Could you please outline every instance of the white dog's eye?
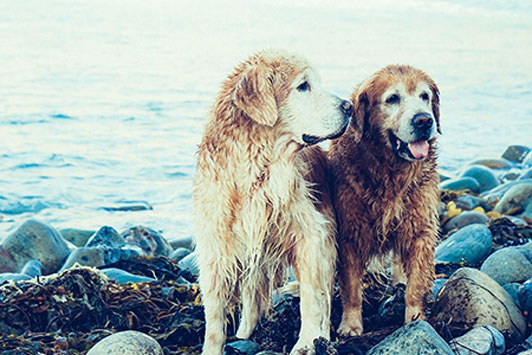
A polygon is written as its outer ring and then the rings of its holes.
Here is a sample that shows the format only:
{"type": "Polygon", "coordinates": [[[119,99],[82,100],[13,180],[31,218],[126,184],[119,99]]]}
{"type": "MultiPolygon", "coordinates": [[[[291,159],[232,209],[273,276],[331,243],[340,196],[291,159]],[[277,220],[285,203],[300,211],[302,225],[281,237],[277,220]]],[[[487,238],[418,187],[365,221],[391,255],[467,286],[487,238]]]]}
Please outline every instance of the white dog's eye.
{"type": "Polygon", "coordinates": [[[425,92],[423,92],[420,96],[420,98],[424,101],[429,101],[429,95],[425,92]]]}
{"type": "Polygon", "coordinates": [[[396,94],[393,94],[386,99],[386,103],[389,104],[396,104],[400,102],[400,96],[396,94]]]}
{"type": "Polygon", "coordinates": [[[305,81],[301,83],[297,88],[298,91],[303,92],[310,91],[310,87],[307,81],[305,81]]]}

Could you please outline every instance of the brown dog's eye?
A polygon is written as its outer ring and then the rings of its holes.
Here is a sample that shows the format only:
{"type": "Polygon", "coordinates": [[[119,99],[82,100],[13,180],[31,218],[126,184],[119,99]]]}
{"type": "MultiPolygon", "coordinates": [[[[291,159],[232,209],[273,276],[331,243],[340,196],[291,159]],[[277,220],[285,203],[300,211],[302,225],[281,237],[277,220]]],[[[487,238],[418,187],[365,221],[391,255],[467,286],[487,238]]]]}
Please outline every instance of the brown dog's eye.
{"type": "Polygon", "coordinates": [[[429,101],[429,95],[425,92],[421,94],[420,97],[423,101],[429,101]]]}
{"type": "Polygon", "coordinates": [[[386,99],[386,103],[389,104],[396,104],[400,102],[400,98],[399,95],[395,94],[392,95],[386,99]]]}
{"type": "Polygon", "coordinates": [[[300,84],[297,88],[297,90],[301,92],[305,92],[310,90],[310,87],[307,81],[304,81],[304,82],[300,84]]]}

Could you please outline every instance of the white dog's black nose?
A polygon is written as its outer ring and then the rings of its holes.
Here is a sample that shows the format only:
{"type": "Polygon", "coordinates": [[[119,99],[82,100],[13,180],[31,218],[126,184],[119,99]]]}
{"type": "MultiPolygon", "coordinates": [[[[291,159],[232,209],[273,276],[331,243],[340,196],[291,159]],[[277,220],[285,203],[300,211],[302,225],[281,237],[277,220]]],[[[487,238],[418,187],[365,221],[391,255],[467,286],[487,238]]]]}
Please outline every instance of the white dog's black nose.
{"type": "Polygon", "coordinates": [[[343,100],[340,105],[340,108],[343,113],[348,116],[350,116],[352,112],[353,108],[353,104],[349,101],[347,100],[343,100]]]}
{"type": "Polygon", "coordinates": [[[434,123],[433,119],[430,114],[426,113],[419,113],[413,116],[412,123],[413,126],[421,131],[427,131],[431,129],[434,123]]]}

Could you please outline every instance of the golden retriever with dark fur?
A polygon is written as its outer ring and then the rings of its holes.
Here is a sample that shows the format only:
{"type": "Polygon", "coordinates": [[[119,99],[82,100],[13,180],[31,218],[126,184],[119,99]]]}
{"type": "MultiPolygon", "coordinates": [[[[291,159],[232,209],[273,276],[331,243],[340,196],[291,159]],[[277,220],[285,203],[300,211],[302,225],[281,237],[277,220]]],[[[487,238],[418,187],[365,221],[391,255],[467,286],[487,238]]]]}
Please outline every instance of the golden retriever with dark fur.
{"type": "Polygon", "coordinates": [[[361,84],[352,95],[354,105],[353,118],[347,132],[337,140],[332,142],[328,155],[334,176],[334,202],[338,218],[339,274],[343,307],[342,320],[338,331],[342,335],[359,335],[363,333],[362,314],[362,279],[370,260],[393,252],[396,264],[407,280],[405,295],[405,322],[424,317],[424,300],[431,287],[434,276],[434,251],[438,230],[437,208],[439,201],[438,183],[439,177],[436,170],[435,133],[440,132],[439,115],[439,91],[434,81],[422,71],[411,67],[394,65],[382,69],[361,84]]]}
{"type": "Polygon", "coordinates": [[[203,354],[221,354],[226,335],[226,316],[236,303],[240,303],[241,315],[237,338],[249,338],[261,314],[270,304],[272,291],[287,279],[288,265],[293,266],[300,290],[301,331],[292,353],[313,353],[313,339],[321,336],[329,338],[331,291],[334,279],[337,252],[335,242],[336,224],[332,204],[325,180],[327,161],[325,153],[317,146],[307,147],[323,140],[335,138],[342,134],[348,125],[352,104],[322,90],[317,73],[307,61],[297,56],[269,49],[251,57],[236,68],[233,74],[224,82],[206,126],[199,149],[193,194],[196,230],[195,239],[200,271],[199,281],[205,309],[206,329],[203,354]]]}

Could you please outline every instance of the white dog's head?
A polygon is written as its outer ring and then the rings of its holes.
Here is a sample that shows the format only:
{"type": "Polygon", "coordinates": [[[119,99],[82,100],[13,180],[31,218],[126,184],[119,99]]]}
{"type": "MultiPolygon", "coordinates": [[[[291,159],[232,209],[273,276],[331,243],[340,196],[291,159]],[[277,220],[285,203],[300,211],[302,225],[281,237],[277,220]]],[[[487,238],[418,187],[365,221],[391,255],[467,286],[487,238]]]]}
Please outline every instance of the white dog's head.
{"type": "Polygon", "coordinates": [[[378,130],[382,142],[398,154],[401,158],[412,161],[425,159],[428,155],[430,146],[434,141],[436,132],[441,133],[439,119],[439,91],[433,80],[422,71],[411,67],[394,65],[382,69],[361,85],[354,95],[355,109],[353,125],[358,133],[358,140],[366,130],[378,130]]]}
{"type": "Polygon", "coordinates": [[[352,103],[339,98],[325,91],[321,86],[320,77],[307,61],[298,56],[278,51],[267,50],[254,56],[240,66],[233,77],[237,81],[234,86],[235,90],[232,97],[233,103],[254,121],[262,125],[272,127],[277,126],[283,131],[292,135],[293,141],[303,145],[311,145],[327,139],[337,138],[346,130],[352,110],[352,103]]]}

